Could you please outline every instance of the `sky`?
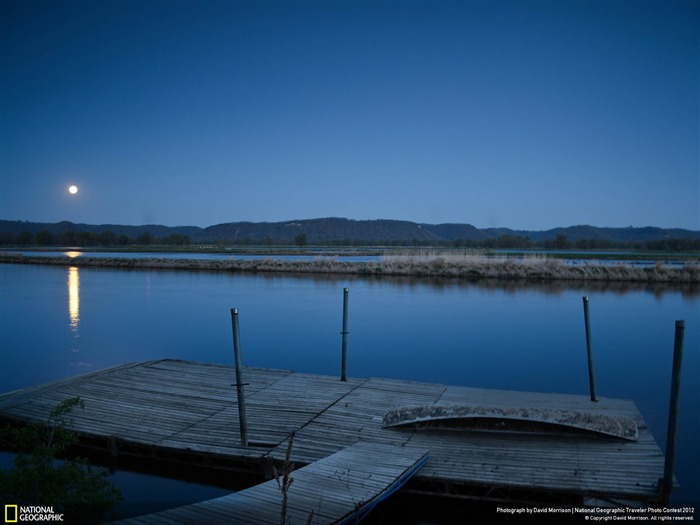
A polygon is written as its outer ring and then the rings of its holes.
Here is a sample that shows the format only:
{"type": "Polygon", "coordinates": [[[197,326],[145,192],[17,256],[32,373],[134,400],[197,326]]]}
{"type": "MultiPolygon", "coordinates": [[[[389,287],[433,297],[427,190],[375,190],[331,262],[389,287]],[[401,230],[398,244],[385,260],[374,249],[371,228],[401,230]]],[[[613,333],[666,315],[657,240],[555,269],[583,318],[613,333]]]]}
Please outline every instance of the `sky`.
{"type": "Polygon", "coordinates": [[[550,1],[348,2],[118,1],[0,1],[0,219],[101,224],[150,224],[206,226],[235,221],[271,222],[327,217],[407,220],[422,223],[468,223],[476,226],[536,230],[584,224],[603,227],[650,226],[700,229],[700,3],[696,1],[550,1]],[[67,191],[73,183],[80,189],[74,196],[67,191]]]}

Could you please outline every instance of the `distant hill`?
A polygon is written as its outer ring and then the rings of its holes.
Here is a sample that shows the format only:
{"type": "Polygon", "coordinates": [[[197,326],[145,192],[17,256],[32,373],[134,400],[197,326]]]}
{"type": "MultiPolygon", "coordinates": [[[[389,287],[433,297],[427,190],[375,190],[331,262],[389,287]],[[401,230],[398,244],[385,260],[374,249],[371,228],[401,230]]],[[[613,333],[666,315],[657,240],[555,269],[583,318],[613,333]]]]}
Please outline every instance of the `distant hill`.
{"type": "Polygon", "coordinates": [[[509,237],[528,239],[535,243],[552,241],[564,237],[571,243],[583,240],[606,241],[617,243],[660,241],[672,239],[700,240],[700,231],[651,227],[635,228],[603,228],[584,225],[556,228],[543,231],[514,230],[507,228],[494,228],[480,229],[468,224],[429,224],[395,220],[354,220],[342,218],[321,218],[275,222],[234,222],[215,225],[209,227],[148,225],[134,226],[106,224],[99,225],[79,224],[65,221],[57,223],[39,223],[23,221],[0,220],[0,236],[4,242],[21,234],[36,234],[43,231],[58,236],[71,232],[77,234],[84,232],[97,235],[109,232],[117,236],[124,236],[134,239],[147,234],[155,238],[164,238],[174,235],[183,235],[189,237],[193,243],[250,243],[254,244],[275,243],[295,243],[302,235],[309,244],[403,243],[436,244],[459,241],[483,242],[509,237]]]}
{"type": "Polygon", "coordinates": [[[583,239],[598,240],[604,240],[614,242],[635,242],[658,241],[670,239],[700,239],[700,231],[675,228],[671,229],[654,227],[627,227],[623,228],[597,227],[585,225],[562,227],[540,231],[512,230],[505,228],[480,230],[491,238],[497,238],[507,235],[512,235],[525,237],[537,242],[554,240],[558,235],[565,235],[570,241],[575,242],[583,239]]]}
{"type": "Polygon", "coordinates": [[[340,218],[297,220],[287,222],[267,223],[236,222],[216,225],[206,228],[196,237],[201,240],[212,242],[224,240],[235,242],[246,241],[257,242],[272,241],[293,242],[300,235],[306,235],[308,243],[321,243],[333,241],[354,241],[383,242],[401,240],[440,241],[440,236],[423,227],[422,225],[407,221],[389,220],[362,220],[358,221],[340,218]]]}

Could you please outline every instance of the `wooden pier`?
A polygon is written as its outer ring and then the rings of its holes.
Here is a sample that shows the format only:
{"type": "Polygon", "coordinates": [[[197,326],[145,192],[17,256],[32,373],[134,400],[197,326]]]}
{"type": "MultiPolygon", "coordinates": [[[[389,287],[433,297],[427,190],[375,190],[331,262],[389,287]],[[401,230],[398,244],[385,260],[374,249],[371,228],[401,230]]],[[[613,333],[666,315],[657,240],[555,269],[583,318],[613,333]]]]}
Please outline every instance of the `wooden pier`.
{"type": "Polygon", "coordinates": [[[147,457],[271,477],[271,467],[284,461],[289,435],[295,432],[292,460],[299,469],[356,445],[428,450],[430,458],[403,490],[486,501],[572,505],[647,505],[660,501],[659,481],[664,471],[664,457],[632,401],[602,398],[594,403],[586,396],[501,391],[373,378],[342,381],[334,377],[247,367],[243,369],[249,446],[241,446],[234,368],[229,366],[172,360],[160,360],[127,365],[0,395],[0,420],[22,423],[46,420],[50,410],[63,400],[79,395],[86,408],[71,413],[71,425],[86,445],[125,455],[147,457]],[[638,426],[637,441],[589,434],[530,433],[418,428],[386,428],[382,423],[386,413],[401,406],[466,405],[502,411],[514,407],[542,410],[581,411],[595,415],[629,418],[638,426]]]}

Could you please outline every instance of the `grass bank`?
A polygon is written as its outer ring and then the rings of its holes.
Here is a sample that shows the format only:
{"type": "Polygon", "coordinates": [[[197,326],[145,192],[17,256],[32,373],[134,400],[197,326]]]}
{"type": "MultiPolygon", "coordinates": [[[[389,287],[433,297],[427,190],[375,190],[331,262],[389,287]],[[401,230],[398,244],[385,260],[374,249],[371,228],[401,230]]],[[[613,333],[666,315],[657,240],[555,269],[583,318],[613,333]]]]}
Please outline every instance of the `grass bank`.
{"type": "Polygon", "coordinates": [[[269,258],[250,260],[231,259],[223,260],[193,259],[80,257],[74,258],[59,256],[29,256],[4,253],[0,255],[0,263],[42,264],[84,267],[105,267],[131,269],[154,269],[198,271],[342,274],[364,276],[448,277],[469,280],[491,279],[524,280],[615,281],[664,283],[700,283],[700,265],[697,260],[687,260],[682,267],[671,267],[659,262],[653,266],[641,267],[622,263],[605,265],[595,264],[570,265],[560,260],[541,256],[525,257],[491,257],[475,254],[433,255],[388,255],[375,262],[345,262],[331,256],[321,256],[309,261],[291,261],[269,258]]]}

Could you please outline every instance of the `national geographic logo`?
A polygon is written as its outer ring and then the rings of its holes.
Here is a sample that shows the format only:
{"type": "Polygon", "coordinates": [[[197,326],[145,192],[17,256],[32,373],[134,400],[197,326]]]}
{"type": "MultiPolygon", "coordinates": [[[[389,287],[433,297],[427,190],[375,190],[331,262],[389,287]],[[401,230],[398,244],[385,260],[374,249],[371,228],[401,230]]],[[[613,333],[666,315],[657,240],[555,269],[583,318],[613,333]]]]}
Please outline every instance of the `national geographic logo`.
{"type": "Polygon", "coordinates": [[[32,522],[64,522],[64,514],[55,513],[52,506],[43,507],[39,506],[22,506],[5,504],[5,514],[4,512],[5,523],[32,522]]]}

